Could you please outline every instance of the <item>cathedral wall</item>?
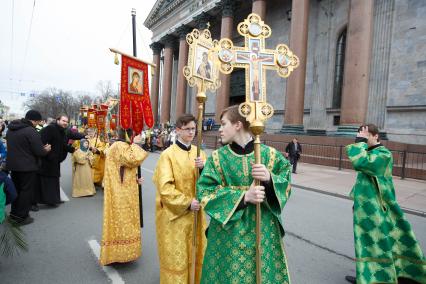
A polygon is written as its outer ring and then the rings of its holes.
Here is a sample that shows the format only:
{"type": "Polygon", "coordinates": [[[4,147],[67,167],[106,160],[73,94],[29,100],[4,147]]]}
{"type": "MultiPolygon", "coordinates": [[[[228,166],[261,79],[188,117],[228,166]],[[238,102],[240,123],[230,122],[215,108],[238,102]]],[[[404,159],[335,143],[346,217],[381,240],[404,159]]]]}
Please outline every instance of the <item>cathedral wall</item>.
{"type": "Polygon", "coordinates": [[[390,137],[398,141],[403,141],[410,140],[410,143],[415,143],[426,144],[426,36],[426,21],[424,16],[426,13],[426,1],[420,0],[395,0],[394,25],[392,39],[387,104],[387,114],[385,128],[390,137]],[[411,137],[407,135],[416,134],[411,137]]]}

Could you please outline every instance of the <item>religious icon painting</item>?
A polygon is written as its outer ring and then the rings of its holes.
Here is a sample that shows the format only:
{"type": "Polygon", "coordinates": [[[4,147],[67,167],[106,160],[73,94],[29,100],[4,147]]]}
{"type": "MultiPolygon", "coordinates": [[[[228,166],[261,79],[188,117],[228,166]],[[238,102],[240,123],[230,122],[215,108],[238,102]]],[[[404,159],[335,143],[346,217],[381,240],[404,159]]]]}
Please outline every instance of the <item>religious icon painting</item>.
{"type": "Polygon", "coordinates": [[[209,49],[206,47],[202,45],[198,44],[196,48],[196,59],[195,57],[194,64],[195,64],[194,69],[197,73],[193,75],[200,77],[202,79],[212,81],[213,64],[212,60],[209,59],[209,49]]]}
{"type": "Polygon", "coordinates": [[[133,94],[137,94],[142,95],[143,93],[143,71],[130,66],[128,66],[128,93],[133,94]]]}
{"type": "Polygon", "coordinates": [[[149,128],[153,127],[154,121],[149,94],[148,79],[148,64],[133,57],[129,57],[122,54],[121,79],[120,104],[120,118],[119,120],[121,127],[126,129],[131,128],[133,129],[134,133],[140,133],[142,130],[144,121],[149,128]]]}
{"type": "Polygon", "coordinates": [[[212,48],[218,41],[212,40],[210,31],[207,29],[200,31],[195,28],[192,32],[187,34],[186,39],[189,46],[188,55],[188,60],[187,64],[183,69],[183,73],[190,87],[197,87],[200,92],[204,92],[207,90],[214,92],[220,85],[220,81],[218,78],[218,69],[212,56],[212,48]]]}
{"type": "Polygon", "coordinates": [[[220,50],[218,55],[220,60],[226,63],[230,63],[234,59],[234,55],[233,52],[228,49],[224,49],[220,50]]]}
{"type": "Polygon", "coordinates": [[[287,56],[287,55],[282,54],[278,54],[277,59],[277,64],[278,62],[279,66],[284,67],[288,66],[290,63],[290,61],[288,57],[287,56]]]}

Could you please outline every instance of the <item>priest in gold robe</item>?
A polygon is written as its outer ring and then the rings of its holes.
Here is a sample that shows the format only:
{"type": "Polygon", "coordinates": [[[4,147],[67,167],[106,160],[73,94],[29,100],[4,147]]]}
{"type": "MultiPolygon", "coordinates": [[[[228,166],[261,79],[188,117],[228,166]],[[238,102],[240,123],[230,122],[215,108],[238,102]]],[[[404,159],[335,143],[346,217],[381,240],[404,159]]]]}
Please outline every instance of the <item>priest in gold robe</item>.
{"type": "MultiPolygon", "coordinates": [[[[101,265],[107,265],[113,263],[120,263],[129,262],[135,260],[141,256],[141,240],[140,221],[137,176],[137,167],[144,161],[148,154],[139,145],[141,142],[141,136],[135,136],[133,145],[123,141],[114,142],[109,148],[107,153],[105,165],[104,188],[104,198],[103,229],[101,246],[100,261],[101,265]]],[[[119,131],[121,132],[120,138],[124,138],[124,131],[119,131]]]]}
{"type": "Polygon", "coordinates": [[[195,232],[197,243],[195,256],[195,283],[200,283],[202,265],[206,243],[205,233],[206,223],[203,211],[195,195],[196,172],[204,167],[205,155],[202,151],[202,156],[197,158],[197,148],[191,144],[195,135],[196,125],[194,116],[186,114],[178,118],[176,122],[176,127],[178,135],[178,140],[161,154],[153,176],[153,181],[157,188],[156,197],[156,219],[157,237],[160,266],[160,284],[189,283],[192,275],[192,256],[193,250],[192,239],[195,232]],[[194,214],[197,214],[197,229],[194,233],[194,214]]]}

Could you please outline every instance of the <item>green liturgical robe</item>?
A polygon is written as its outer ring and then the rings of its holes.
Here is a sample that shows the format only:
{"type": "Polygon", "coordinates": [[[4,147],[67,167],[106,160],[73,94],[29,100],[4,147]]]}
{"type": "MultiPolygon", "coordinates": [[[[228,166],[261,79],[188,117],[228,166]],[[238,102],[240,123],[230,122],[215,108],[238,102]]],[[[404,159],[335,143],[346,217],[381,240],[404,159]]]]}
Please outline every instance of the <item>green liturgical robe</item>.
{"type": "MultiPolygon", "coordinates": [[[[254,163],[254,152],[242,155],[237,154],[227,145],[213,152],[208,159],[197,184],[197,197],[200,201],[205,211],[211,218],[207,234],[207,245],[203,265],[201,283],[215,284],[240,283],[256,283],[256,249],[255,217],[256,205],[250,204],[244,207],[242,202],[245,192],[253,181],[251,174],[251,163],[254,163]]],[[[290,279],[287,269],[287,265],[283,242],[284,233],[281,213],[290,195],[290,164],[278,151],[265,145],[261,145],[261,160],[271,173],[270,189],[272,198],[265,199],[261,206],[261,213],[262,283],[290,283],[290,279]]]]}
{"type": "Polygon", "coordinates": [[[421,283],[426,283],[426,260],[422,251],[410,226],[396,200],[392,176],[393,157],[391,152],[380,144],[369,148],[364,141],[346,146],[348,156],[353,165],[354,169],[358,172],[356,182],[351,192],[351,196],[354,201],[354,218],[353,216],[356,263],[357,283],[361,284],[368,283],[397,283],[397,278],[402,277],[411,279],[421,283]]]}

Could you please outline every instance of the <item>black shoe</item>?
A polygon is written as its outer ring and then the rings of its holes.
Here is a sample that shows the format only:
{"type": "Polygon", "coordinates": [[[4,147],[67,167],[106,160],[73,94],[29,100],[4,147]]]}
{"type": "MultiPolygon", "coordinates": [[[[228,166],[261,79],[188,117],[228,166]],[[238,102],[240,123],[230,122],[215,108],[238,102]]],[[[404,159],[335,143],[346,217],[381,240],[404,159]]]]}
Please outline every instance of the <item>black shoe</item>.
{"type": "Polygon", "coordinates": [[[352,276],[345,276],[345,280],[351,283],[356,284],[356,277],[352,276]]]}
{"type": "Polygon", "coordinates": [[[32,217],[28,216],[25,218],[17,217],[19,216],[10,215],[9,217],[12,221],[13,222],[17,224],[18,226],[22,226],[33,223],[34,221],[34,219],[32,217]]]}
{"type": "Polygon", "coordinates": [[[60,205],[56,204],[46,204],[48,207],[52,208],[56,208],[60,205]]]}
{"type": "Polygon", "coordinates": [[[35,212],[39,211],[39,209],[38,205],[32,205],[30,209],[31,211],[35,212]]]}
{"type": "Polygon", "coordinates": [[[25,219],[18,223],[21,227],[22,226],[30,224],[34,222],[34,219],[31,217],[29,216],[25,218],[25,219]]]}

